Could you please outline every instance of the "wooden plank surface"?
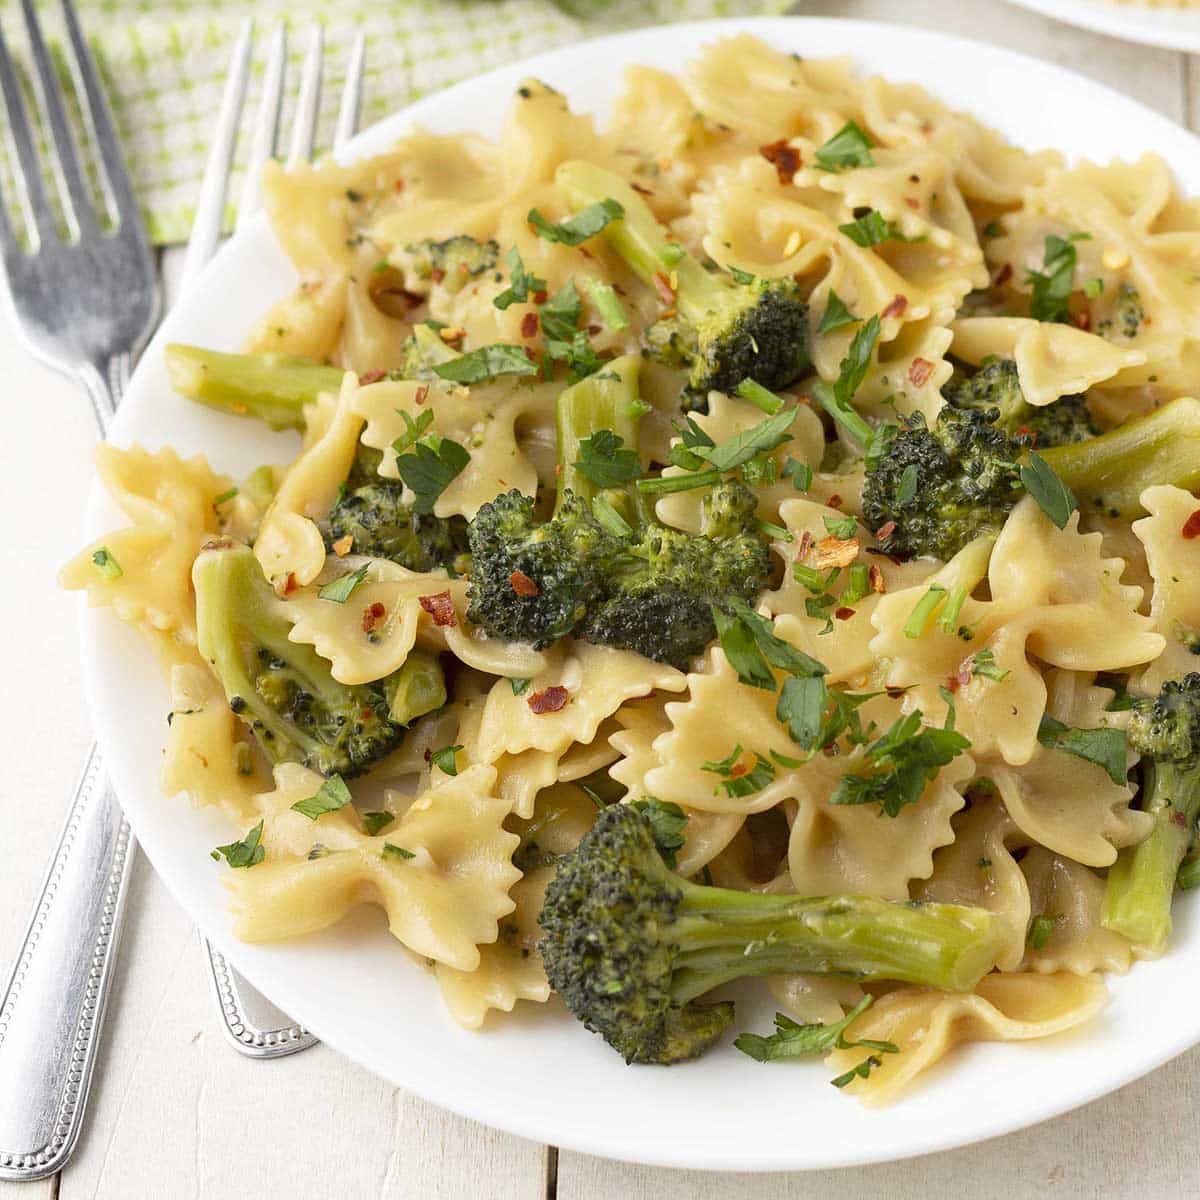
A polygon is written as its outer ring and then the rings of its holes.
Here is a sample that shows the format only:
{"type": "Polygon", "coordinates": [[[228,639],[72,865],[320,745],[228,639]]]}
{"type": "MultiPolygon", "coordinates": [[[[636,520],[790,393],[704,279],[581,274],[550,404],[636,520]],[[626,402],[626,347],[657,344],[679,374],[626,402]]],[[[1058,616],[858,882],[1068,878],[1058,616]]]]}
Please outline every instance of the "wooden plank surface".
{"type": "MultiPolygon", "coordinates": [[[[79,1152],[61,1179],[34,1185],[0,1185],[0,1200],[132,1198],[186,1195],[204,1200],[251,1197],[475,1197],[544,1200],[552,1152],[437,1110],[321,1049],[275,1063],[251,1063],[234,1054],[221,1039],[192,925],[143,862],[135,873],[125,945],[88,1124],[79,1152]]],[[[1,512],[0,562],[10,586],[0,589],[0,619],[8,631],[37,630],[34,637],[9,632],[0,749],[7,767],[0,816],[0,970],[11,961],[90,736],[80,693],[74,600],[56,591],[53,571],[73,548],[89,477],[83,469],[95,437],[85,403],[69,385],[20,354],[7,323],[0,323],[0,360],[6,365],[6,480],[10,502],[1,512]]],[[[638,1168],[565,1152],[556,1156],[558,1200],[775,1199],[785,1197],[1036,1197],[1172,1197],[1196,1194],[1200,1163],[1196,1132],[1198,1050],[1114,1095],[1042,1127],[961,1151],[878,1168],[807,1175],[729,1176],[638,1168]]],[[[1055,61],[1126,91],[1172,117],[1200,125],[1200,62],[1070,29],[994,0],[826,0],[798,5],[803,12],[896,20],[965,34],[1055,61]]]]}

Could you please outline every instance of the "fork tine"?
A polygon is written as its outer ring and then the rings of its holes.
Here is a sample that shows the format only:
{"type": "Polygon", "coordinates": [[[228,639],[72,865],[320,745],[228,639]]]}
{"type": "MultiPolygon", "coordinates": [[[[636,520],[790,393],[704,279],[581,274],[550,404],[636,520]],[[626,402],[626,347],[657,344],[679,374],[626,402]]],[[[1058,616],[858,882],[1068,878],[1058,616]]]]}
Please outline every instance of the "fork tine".
{"type": "Polygon", "coordinates": [[[64,107],[60,84],[40,27],[33,0],[22,0],[22,8],[29,36],[31,57],[35,68],[35,91],[48,124],[55,152],[52,156],[52,164],[58,183],[68,226],[75,236],[97,229],[96,220],[75,141],[64,107]]]}
{"type": "Polygon", "coordinates": [[[179,280],[180,291],[185,290],[213,256],[220,237],[225,199],[249,72],[253,29],[251,20],[246,20],[241,27],[234,49],[230,73],[224,91],[215,134],[203,177],[192,233],[187,246],[184,264],[179,280]]]}
{"type": "Polygon", "coordinates": [[[113,215],[117,225],[142,232],[140,212],[125,163],[109,104],[94,60],[80,26],[71,0],[62,0],[62,10],[73,52],[70,61],[77,92],[83,98],[85,111],[101,162],[108,196],[114,209],[113,215]]]}
{"type": "Polygon", "coordinates": [[[245,227],[261,206],[261,183],[263,167],[275,151],[282,102],[286,55],[286,24],[280,20],[270,38],[257,119],[251,149],[247,160],[244,184],[238,208],[236,228],[240,230],[245,227]]]}
{"type": "Polygon", "coordinates": [[[7,132],[11,162],[18,187],[26,225],[35,251],[43,241],[52,241],[58,237],[48,199],[20,82],[3,36],[0,31],[0,84],[8,117],[7,132]]]}
{"type": "Polygon", "coordinates": [[[360,31],[352,46],[348,60],[333,144],[334,152],[338,151],[356,132],[359,121],[365,48],[365,34],[360,31]]]}
{"type": "Polygon", "coordinates": [[[287,163],[288,167],[293,167],[310,158],[313,152],[319,107],[323,46],[323,27],[317,23],[312,26],[308,50],[304,62],[296,109],[292,140],[287,163]]]}

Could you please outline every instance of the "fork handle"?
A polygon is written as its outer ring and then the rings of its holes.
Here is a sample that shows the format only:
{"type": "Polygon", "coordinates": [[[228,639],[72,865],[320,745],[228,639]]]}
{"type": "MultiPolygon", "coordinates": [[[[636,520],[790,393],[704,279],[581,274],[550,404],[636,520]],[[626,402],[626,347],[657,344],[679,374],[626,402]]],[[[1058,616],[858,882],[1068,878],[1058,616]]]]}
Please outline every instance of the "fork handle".
{"type": "Polygon", "coordinates": [[[0,1180],[35,1180],[55,1173],[69,1158],[81,1127],[115,962],[123,907],[136,847],[105,772],[98,750],[93,745],[0,1006],[0,1180]]]}

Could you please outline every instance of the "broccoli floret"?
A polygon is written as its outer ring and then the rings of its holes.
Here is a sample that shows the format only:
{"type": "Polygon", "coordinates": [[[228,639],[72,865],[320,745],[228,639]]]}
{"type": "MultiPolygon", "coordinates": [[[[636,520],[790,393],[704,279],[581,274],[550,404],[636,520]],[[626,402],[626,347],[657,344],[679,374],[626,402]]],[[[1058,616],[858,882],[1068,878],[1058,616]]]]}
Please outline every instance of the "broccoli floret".
{"type": "Polygon", "coordinates": [[[439,378],[433,368],[460,357],[461,353],[450,346],[443,340],[435,327],[427,322],[416,325],[403,344],[403,357],[399,368],[389,374],[389,378],[425,381],[432,381],[439,378]]]}
{"type": "Polygon", "coordinates": [[[498,260],[499,246],[493,239],[481,242],[467,235],[456,235],[442,241],[428,239],[407,245],[389,255],[389,263],[403,270],[406,288],[418,294],[428,294],[431,284],[437,284],[451,293],[459,291],[470,280],[494,268],[498,260]]]}
{"type": "Polygon", "coordinates": [[[1028,448],[1025,440],[1012,438],[992,423],[997,411],[946,407],[930,429],[918,412],[899,428],[888,452],[870,463],[865,478],[862,503],[864,521],[875,530],[883,551],[901,558],[930,555],[947,561],[979,535],[999,530],[1020,494],[1019,460],[1028,448]]]}
{"type": "Polygon", "coordinates": [[[943,389],[943,395],[949,404],[960,410],[996,410],[999,414],[994,423],[1011,437],[1024,437],[1037,449],[1085,441],[1099,433],[1082,395],[1063,396],[1049,405],[1033,406],[1027,402],[1020,384],[1016,363],[1010,359],[993,358],[987,361],[971,376],[956,375],[943,389]]]}
{"type": "Polygon", "coordinates": [[[480,508],[470,526],[469,539],[472,562],[468,618],[493,636],[545,647],[574,630],[602,590],[607,563],[620,551],[620,543],[594,519],[585,501],[569,492],[563,494],[557,511],[549,522],[537,523],[533,500],[514,489],[480,508]]]}
{"type": "Polygon", "coordinates": [[[807,307],[792,279],[757,279],[741,284],[725,274],[710,273],[692,256],[668,238],[644,200],[621,177],[585,161],[562,163],[556,173],[556,186],[569,202],[580,207],[613,198],[624,208],[623,218],[608,224],[603,234],[635,273],[647,284],[673,289],[675,315],[648,331],[646,351],[689,372],[683,399],[685,407],[705,411],[709,390],[731,393],[747,377],[770,389],[786,387],[809,367],[807,307]]]}
{"type": "Polygon", "coordinates": [[[693,884],[671,873],[661,858],[648,819],[633,806],[618,803],[603,810],[576,850],[560,859],[540,917],[543,937],[540,948],[549,980],[574,1015],[632,1062],[668,1064],[697,1056],[717,1041],[733,1020],[733,1003],[698,1004],[699,996],[742,976],[812,972],[866,980],[886,979],[966,992],[994,965],[1005,935],[995,916],[983,909],[944,904],[894,903],[858,896],[816,898],[737,891],[693,884]]]}
{"type": "Polygon", "coordinates": [[[329,513],[327,545],[331,546],[346,536],[352,537],[351,549],[357,554],[388,559],[412,571],[425,572],[454,562],[467,551],[467,522],[461,517],[439,518],[432,514],[417,515],[404,499],[404,486],[401,482],[376,476],[373,480],[345,492],[335,501],[329,513]]]}
{"type": "Polygon", "coordinates": [[[1136,946],[1154,954],[1161,953],[1172,928],[1170,909],[1178,869],[1190,845],[1200,810],[1200,673],[1190,673],[1179,680],[1167,680],[1154,698],[1136,701],[1127,730],[1129,745],[1141,754],[1141,808],[1155,817],[1150,836],[1137,845],[1121,851],[1108,876],[1103,924],[1130,939],[1136,946]]]}
{"type": "Polygon", "coordinates": [[[751,602],[765,586],[770,565],[766,544],[750,528],[755,504],[752,492],[733,480],[718,486],[716,504],[724,513],[750,511],[740,525],[729,524],[729,535],[694,535],[653,523],[616,558],[606,577],[602,598],[590,607],[576,634],[587,641],[633,650],[646,657],[685,669],[690,659],[702,652],[717,635],[711,609],[713,599],[734,596],[751,602]]]}
{"type": "Polygon", "coordinates": [[[198,555],[191,573],[196,596],[198,648],[220,679],[232,709],[248,727],[272,762],[298,762],[327,776],[336,773],[346,778],[359,775],[400,743],[405,730],[390,720],[386,681],[350,686],[334,681],[328,663],[310,646],[289,641],[291,625],[249,546],[225,537],[211,542],[198,555]]]}
{"type": "Polygon", "coordinates": [[[624,475],[628,460],[583,461],[595,435],[606,432],[621,439],[615,454],[633,456],[632,469],[636,474],[637,424],[646,407],[637,397],[638,358],[626,356],[563,392],[557,401],[560,487],[552,520],[538,525],[532,500],[512,491],[482,508],[471,525],[471,605],[468,615],[491,635],[543,646],[569,633],[596,643],[633,650],[649,658],[683,668],[717,636],[710,605],[714,599],[734,595],[750,601],[765,587],[770,566],[767,547],[754,531],[755,498],[742,484],[731,481],[716,486],[708,500],[704,533],[692,535],[660,525],[646,514],[636,488],[601,485],[611,471],[624,475]]]}
{"type": "Polygon", "coordinates": [[[269,354],[230,354],[182,344],[170,344],[164,353],[172,386],[182,395],[226,412],[258,418],[274,429],[304,429],[304,407],[315,401],[322,392],[338,393],[345,372],[341,369],[298,357],[269,354]]]}

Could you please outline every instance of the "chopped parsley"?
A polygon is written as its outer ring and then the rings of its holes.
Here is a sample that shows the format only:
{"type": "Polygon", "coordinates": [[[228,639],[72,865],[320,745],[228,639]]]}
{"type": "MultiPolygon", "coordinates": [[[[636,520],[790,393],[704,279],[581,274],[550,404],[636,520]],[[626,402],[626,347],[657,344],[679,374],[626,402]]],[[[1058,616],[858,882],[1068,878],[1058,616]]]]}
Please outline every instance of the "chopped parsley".
{"type": "Polygon", "coordinates": [[[414,443],[413,452],[396,456],[396,466],[400,477],[414,494],[413,512],[419,516],[431,513],[436,501],[470,461],[470,453],[458,442],[430,433],[414,443]]]}
{"type": "Polygon", "coordinates": [[[391,859],[408,860],[416,857],[414,852],[389,842],[385,842],[381,851],[381,857],[385,860],[391,859]]]}
{"type": "MultiPolygon", "coordinates": [[[[675,803],[662,801],[652,797],[632,801],[632,807],[642,812],[650,823],[655,843],[667,866],[673,868],[677,867],[677,852],[685,843],[684,831],[688,820],[687,814],[675,803]]],[[[599,800],[595,793],[585,788],[595,803],[599,800]]],[[[601,801],[597,807],[604,807],[601,801]]]]}
{"type": "Polygon", "coordinates": [[[783,478],[791,480],[794,488],[798,491],[805,492],[811,487],[813,476],[812,468],[806,464],[794,459],[789,456],[785,460],[781,473],[783,478]]]}
{"type": "Polygon", "coordinates": [[[867,446],[872,441],[872,427],[853,407],[852,401],[866,374],[880,333],[881,322],[877,314],[871,316],[856,333],[839,367],[839,376],[831,387],[823,381],[818,381],[813,388],[815,396],[828,413],[861,446],[867,446]]]}
{"type": "Polygon", "coordinates": [[[1044,949],[1057,923],[1057,919],[1043,914],[1038,916],[1032,921],[1027,938],[1027,942],[1031,949],[1038,951],[1044,949]]]}
{"type": "Polygon", "coordinates": [[[630,482],[641,474],[641,466],[637,452],[624,446],[622,437],[607,429],[600,429],[580,442],[580,457],[573,465],[585,478],[600,488],[616,488],[630,482]]]}
{"type": "Polygon", "coordinates": [[[1077,507],[1077,500],[1074,494],[1039,454],[1030,452],[1027,464],[1021,466],[1019,471],[1021,483],[1059,530],[1064,528],[1077,507]]]}
{"type": "Polygon", "coordinates": [[[239,494],[239,490],[235,485],[214,498],[212,505],[213,511],[219,511],[220,506],[235,498],[239,494]]]}
{"type": "Polygon", "coordinates": [[[527,221],[539,236],[546,240],[570,246],[577,246],[599,233],[612,222],[624,217],[624,209],[615,199],[607,198],[587,207],[563,221],[555,223],[549,222],[535,207],[528,212],[527,221]]]}
{"type": "Polygon", "coordinates": [[[504,375],[525,376],[535,375],[538,369],[523,347],[504,343],[495,343],[461,354],[446,362],[433,365],[431,369],[442,379],[460,384],[469,385],[488,381],[504,375]]]}
{"type": "Polygon", "coordinates": [[[90,562],[106,577],[112,579],[120,578],[123,574],[123,570],[109,549],[105,546],[101,546],[92,553],[90,562]]]}
{"type": "Polygon", "coordinates": [[[430,756],[431,763],[448,776],[454,776],[458,774],[457,756],[464,746],[457,745],[448,745],[432,752],[430,756]]]}
{"type": "Polygon", "coordinates": [[[783,398],[777,395],[754,380],[748,377],[740,382],[735,390],[738,397],[751,403],[769,415],[775,415],[784,404],[783,398]]]}
{"type": "Polygon", "coordinates": [[[867,135],[856,122],[850,120],[815,152],[816,164],[823,170],[834,172],[849,168],[875,165],[871,153],[872,143],[867,135]]]}
{"type": "Polygon", "coordinates": [[[356,589],[366,578],[370,568],[369,563],[321,587],[318,591],[318,597],[324,600],[340,603],[345,603],[356,589]]]}
{"type": "Polygon", "coordinates": [[[325,780],[314,795],[300,800],[289,807],[314,821],[324,814],[337,811],[351,802],[352,798],[350,791],[340,775],[334,774],[325,780]]]}
{"type": "Polygon", "coordinates": [[[972,675],[986,678],[1001,683],[1010,673],[1010,669],[1002,669],[996,664],[994,651],[989,647],[985,647],[974,654],[971,659],[971,671],[972,675]]]}
{"type": "Polygon", "coordinates": [[[1103,727],[1087,729],[1070,727],[1047,714],[1043,714],[1038,731],[1038,740],[1044,746],[1071,754],[1102,767],[1115,784],[1122,786],[1127,782],[1127,740],[1124,730],[1103,727]]]}
{"type": "Polygon", "coordinates": [[[754,764],[752,768],[747,765],[742,747],[739,743],[723,760],[706,762],[701,765],[702,770],[719,775],[723,779],[713,793],[724,790],[728,797],[743,797],[762,790],[774,780],[776,773],[774,765],[760,754],[754,751],[754,764]]]}
{"type": "Polygon", "coordinates": [[[850,312],[847,306],[831,288],[829,293],[825,311],[817,329],[818,334],[826,334],[851,324],[856,323],[859,319],[850,312]]]}
{"type": "Polygon", "coordinates": [[[512,693],[515,696],[520,696],[528,689],[532,681],[530,678],[520,677],[511,677],[509,680],[512,693]]]}
{"type": "Polygon", "coordinates": [[[492,304],[497,308],[503,310],[518,302],[527,302],[533,295],[546,289],[546,281],[526,271],[518,250],[514,246],[507,255],[507,260],[510,270],[510,286],[495,297],[492,304]]]}
{"type": "Polygon", "coordinates": [[[390,812],[381,810],[362,813],[362,821],[365,833],[369,836],[376,836],[395,821],[395,815],[390,812]]]}
{"type": "Polygon", "coordinates": [[[883,816],[896,817],[906,806],[918,803],[925,787],[941,769],[972,744],[965,737],[951,729],[922,726],[921,710],[915,710],[898,720],[880,737],[867,748],[864,758],[869,774],[851,773],[843,776],[827,802],[838,805],[880,804],[883,816]]]}
{"type": "Polygon", "coordinates": [[[1074,241],[1090,239],[1090,233],[1071,233],[1066,239],[1052,234],[1045,238],[1042,272],[1030,271],[1025,280],[1031,285],[1030,316],[1039,321],[1057,323],[1067,322],[1069,315],[1069,298],[1074,286],[1074,275],[1077,259],[1074,241]]]}
{"type": "Polygon", "coordinates": [[[218,847],[211,851],[211,857],[216,860],[223,856],[231,868],[250,868],[262,862],[266,853],[261,843],[264,823],[261,819],[240,841],[218,847]]]}
{"type": "Polygon", "coordinates": [[[869,208],[865,214],[846,224],[839,225],[839,231],[862,248],[869,248],[889,241],[908,242],[922,241],[924,237],[912,238],[906,237],[894,222],[886,221],[879,212],[869,208]]]}
{"type": "Polygon", "coordinates": [[[825,666],[774,634],[773,622],[753,611],[743,600],[733,598],[725,608],[714,604],[712,610],[722,648],[742,683],[772,691],[777,687],[770,665],[791,675],[808,676],[826,674],[825,666]]]}
{"type": "Polygon", "coordinates": [[[426,432],[433,421],[434,414],[432,409],[424,409],[415,420],[405,410],[397,409],[397,413],[403,418],[406,428],[405,433],[393,441],[392,448],[397,457],[405,452],[419,440],[426,432]]]}

